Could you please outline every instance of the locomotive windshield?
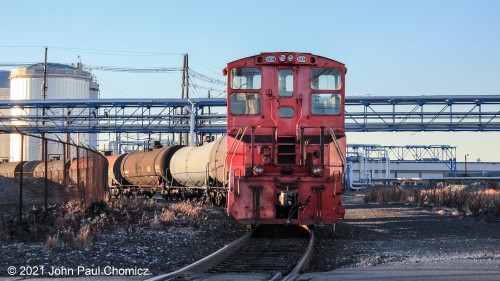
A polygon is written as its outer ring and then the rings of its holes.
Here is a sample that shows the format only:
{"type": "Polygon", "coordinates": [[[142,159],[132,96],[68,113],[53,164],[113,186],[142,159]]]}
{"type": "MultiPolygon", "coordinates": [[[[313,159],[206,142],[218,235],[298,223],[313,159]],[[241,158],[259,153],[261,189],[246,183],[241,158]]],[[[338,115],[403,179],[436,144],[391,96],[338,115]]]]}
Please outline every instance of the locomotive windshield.
{"type": "Polygon", "coordinates": [[[340,114],[341,97],[340,94],[312,94],[312,100],[311,107],[312,114],[323,115],[336,115],[340,114]]]}
{"type": "Polygon", "coordinates": [[[261,95],[258,93],[233,93],[230,97],[230,108],[231,114],[236,115],[256,115],[261,113],[261,95]]]}
{"type": "Polygon", "coordinates": [[[341,68],[313,68],[311,74],[311,88],[315,90],[340,90],[341,86],[341,68]]]}
{"type": "Polygon", "coordinates": [[[261,89],[261,72],[259,68],[233,68],[231,71],[231,89],[261,89]]]}
{"type": "Polygon", "coordinates": [[[254,115],[261,114],[261,95],[257,91],[252,91],[261,89],[261,70],[258,68],[233,68],[231,71],[231,75],[230,79],[231,83],[231,88],[235,90],[251,90],[243,92],[233,93],[230,96],[230,112],[234,115],[254,115]]]}

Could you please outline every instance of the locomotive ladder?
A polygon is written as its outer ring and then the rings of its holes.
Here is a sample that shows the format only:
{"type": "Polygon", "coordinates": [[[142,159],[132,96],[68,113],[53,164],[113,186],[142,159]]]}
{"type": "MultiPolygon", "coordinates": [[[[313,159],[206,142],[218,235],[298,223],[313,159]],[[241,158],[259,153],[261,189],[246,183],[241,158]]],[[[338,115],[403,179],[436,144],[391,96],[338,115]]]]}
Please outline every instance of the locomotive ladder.
{"type": "Polygon", "coordinates": [[[296,137],[294,136],[278,136],[277,139],[278,144],[277,145],[277,152],[278,164],[295,164],[296,160],[296,148],[295,150],[296,137]]]}

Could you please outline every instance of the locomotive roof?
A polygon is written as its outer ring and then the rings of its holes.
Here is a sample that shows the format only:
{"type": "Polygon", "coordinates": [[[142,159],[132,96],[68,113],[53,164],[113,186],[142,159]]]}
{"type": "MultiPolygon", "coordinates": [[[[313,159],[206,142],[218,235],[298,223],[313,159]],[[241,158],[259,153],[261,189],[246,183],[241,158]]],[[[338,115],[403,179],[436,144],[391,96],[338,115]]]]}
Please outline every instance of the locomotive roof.
{"type": "Polygon", "coordinates": [[[302,55],[315,56],[319,58],[325,59],[334,62],[344,65],[346,65],[343,63],[338,61],[322,56],[316,55],[311,53],[299,52],[263,52],[261,53],[256,55],[250,56],[243,58],[238,59],[230,62],[227,64],[231,64],[240,61],[245,60],[259,56],[270,55],[275,54],[273,55],[286,54],[293,54],[297,55],[298,54],[302,55]]]}

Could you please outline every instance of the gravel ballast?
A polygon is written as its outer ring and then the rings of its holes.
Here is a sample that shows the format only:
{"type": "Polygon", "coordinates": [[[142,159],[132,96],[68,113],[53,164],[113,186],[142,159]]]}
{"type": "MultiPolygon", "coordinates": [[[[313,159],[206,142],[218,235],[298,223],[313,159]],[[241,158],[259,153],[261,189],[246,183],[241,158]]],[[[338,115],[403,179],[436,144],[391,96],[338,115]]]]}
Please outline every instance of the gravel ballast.
{"type": "Polygon", "coordinates": [[[450,215],[431,208],[399,205],[368,203],[363,203],[363,197],[344,196],[344,202],[346,213],[345,219],[336,224],[336,233],[329,228],[317,228],[318,238],[310,271],[329,271],[340,268],[377,266],[387,264],[409,264],[423,262],[463,260],[485,260],[496,261],[500,266],[500,222],[487,223],[481,220],[450,215]]]}
{"type": "MultiPolygon", "coordinates": [[[[329,271],[341,268],[354,268],[396,264],[408,265],[436,261],[486,261],[500,265],[500,223],[448,215],[429,208],[399,205],[364,203],[362,197],[345,196],[346,218],[337,223],[334,232],[331,227],[316,227],[317,237],[315,251],[309,272],[318,272],[329,271]]],[[[104,233],[83,249],[59,248],[47,248],[44,241],[32,242],[2,242],[0,249],[0,276],[8,276],[7,267],[35,266],[75,268],[82,266],[89,268],[110,266],[118,268],[146,268],[150,274],[155,275],[172,271],[191,263],[215,251],[248,232],[248,228],[240,225],[225,214],[225,209],[205,206],[196,225],[172,225],[159,229],[152,226],[130,226],[126,228],[118,227],[108,233],[104,233]]]]}

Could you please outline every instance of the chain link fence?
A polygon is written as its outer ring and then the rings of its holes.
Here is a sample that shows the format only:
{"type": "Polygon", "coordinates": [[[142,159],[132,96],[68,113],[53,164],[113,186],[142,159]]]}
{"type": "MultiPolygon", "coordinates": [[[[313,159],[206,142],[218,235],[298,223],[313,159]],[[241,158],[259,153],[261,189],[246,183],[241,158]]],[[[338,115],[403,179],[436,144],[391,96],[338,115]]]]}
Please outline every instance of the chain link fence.
{"type": "Polygon", "coordinates": [[[108,161],[103,155],[85,146],[58,139],[47,138],[43,136],[23,134],[0,133],[1,139],[10,141],[3,141],[0,146],[10,145],[9,154],[0,155],[0,208],[1,212],[18,211],[21,217],[23,211],[56,205],[66,204],[70,201],[76,201],[84,208],[95,202],[105,200],[108,194],[107,179],[108,161]]]}

